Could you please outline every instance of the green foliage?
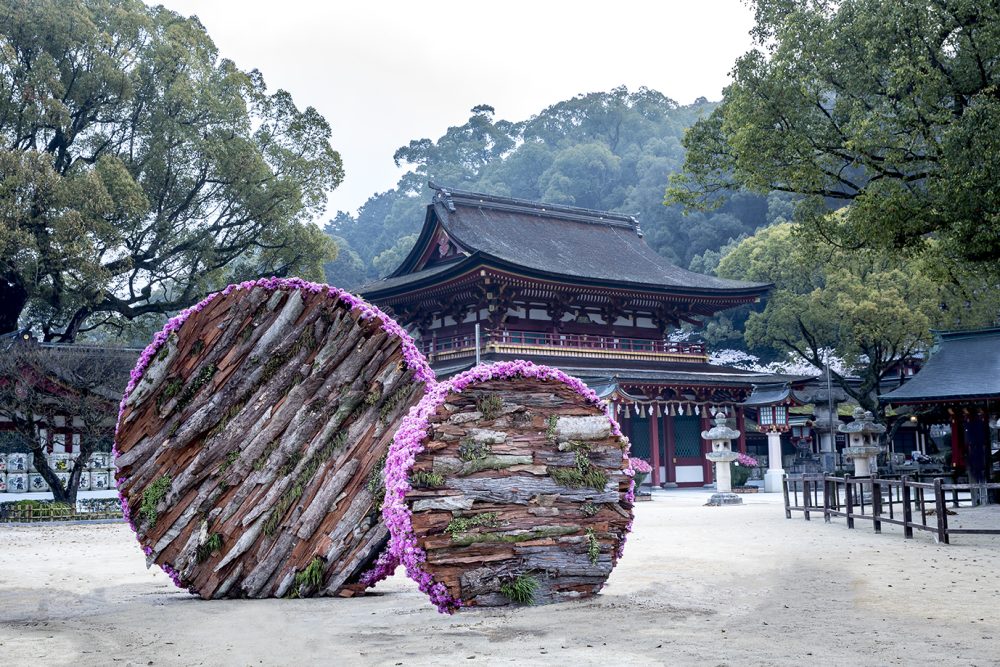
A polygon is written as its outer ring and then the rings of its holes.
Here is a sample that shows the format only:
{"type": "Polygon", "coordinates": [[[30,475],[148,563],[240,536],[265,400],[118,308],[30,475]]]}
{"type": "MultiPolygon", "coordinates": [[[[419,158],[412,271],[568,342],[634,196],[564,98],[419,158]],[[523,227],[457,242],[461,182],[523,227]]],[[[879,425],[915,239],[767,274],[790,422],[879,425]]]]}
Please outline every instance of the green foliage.
{"type": "Polygon", "coordinates": [[[320,557],[316,555],[305,569],[295,574],[294,581],[294,585],[298,596],[302,596],[305,591],[318,589],[323,584],[324,564],[324,560],[320,557]]]}
{"type": "Polygon", "coordinates": [[[223,545],[222,535],[218,533],[211,533],[204,543],[198,545],[196,549],[196,562],[201,563],[209,559],[212,554],[221,550],[223,545]]]}
{"type": "MultiPolygon", "coordinates": [[[[839,249],[827,244],[815,243],[794,224],[782,223],[766,228],[742,242],[719,263],[720,276],[775,283],[764,311],[751,313],[746,326],[746,340],[752,347],[777,347],[823,371],[828,350],[845,360],[861,383],[850,382],[835,370],[831,376],[851,396],[867,409],[880,414],[877,398],[881,380],[889,375],[896,360],[926,349],[930,342],[930,329],[988,324],[1000,310],[1000,295],[986,278],[926,257],[887,256],[877,251],[839,249]],[[939,279],[945,268],[951,277],[946,281],[939,279]]],[[[842,213],[832,214],[826,224],[833,227],[841,223],[842,213]]]]}
{"type": "Polygon", "coordinates": [[[596,536],[595,531],[591,528],[586,529],[586,536],[588,544],[588,557],[592,565],[596,565],[600,555],[600,544],[596,536]]]}
{"type": "Polygon", "coordinates": [[[460,461],[470,462],[482,460],[493,454],[491,443],[481,442],[469,438],[460,442],[458,450],[460,461]]]}
{"type": "Polygon", "coordinates": [[[736,462],[731,462],[730,467],[731,483],[734,488],[745,487],[751,475],[751,468],[736,464],[736,462]]]}
{"type": "Polygon", "coordinates": [[[555,442],[558,423],[558,415],[550,415],[546,421],[547,425],[546,436],[549,441],[555,442]]]}
{"type": "Polygon", "coordinates": [[[194,378],[192,378],[179,397],[177,404],[179,408],[183,408],[191,402],[198,391],[210,381],[218,368],[213,364],[209,364],[202,368],[194,378]]]}
{"type": "Polygon", "coordinates": [[[534,200],[548,201],[638,215],[650,247],[685,268],[693,257],[764,225],[767,206],[763,197],[747,193],[725,194],[718,210],[683,216],[681,206],[663,206],[663,190],[666,176],[680,169],[685,156],[681,142],[685,129],[714,108],[705,99],[683,107],[655,91],[642,88],[633,92],[621,87],[610,91],[583,95],[556,104],[519,123],[496,119],[490,107],[476,107],[465,124],[450,128],[439,140],[418,139],[396,152],[397,162],[412,168],[399,181],[395,189],[373,195],[355,215],[342,212],[329,222],[325,230],[344,248],[349,248],[365,266],[361,276],[355,263],[344,260],[327,265],[328,281],[350,288],[396,269],[420,229],[431,193],[426,186],[428,179],[451,187],[534,200]]]}
{"type": "Polygon", "coordinates": [[[169,475],[163,475],[150,484],[143,492],[142,497],[142,501],[139,512],[140,518],[148,523],[150,527],[155,526],[158,516],[157,505],[165,498],[169,491],[171,486],[172,480],[169,475]]]}
{"type": "Polygon", "coordinates": [[[439,488],[444,486],[444,479],[442,475],[437,473],[426,471],[417,471],[410,474],[410,483],[413,488],[439,488]]]}
{"type": "Polygon", "coordinates": [[[278,446],[280,441],[276,439],[269,443],[261,454],[254,461],[252,466],[253,470],[258,471],[263,470],[271,455],[278,446]]]}
{"type": "Polygon", "coordinates": [[[223,462],[218,469],[217,474],[222,475],[237,461],[240,455],[240,450],[235,450],[230,452],[229,452],[223,462]]]}
{"type": "Polygon", "coordinates": [[[996,276],[1000,251],[1000,147],[1000,98],[995,94],[1000,80],[1000,5],[969,0],[848,0],[834,4],[821,0],[756,0],[756,47],[737,60],[723,103],[691,129],[683,141],[688,150],[684,175],[674,179],[669,198],[694,206],[709,205],[720,190],[746,188],[763,194],[775,189],[800,195],[797,213],[810,232],[844,247],[940,254],[952,261],[970,262],[996,276]],[[838,225],[831,226],[826,216],[831,201],[836,206],[851,204],[838,225]]]}
{"type": "Polygon", "coordinates": [[[183,380],[178,377],[172,377],[165,382],[164,387],[157,399],[157,407],[160,408],[166,403],[181,392],[184,386],[183,380]]]}
{"type": "Polygon", "coordinates": [[[392,392],[383,402],[379,410],[379,421],[383,426],[387,425],[390,416],[402,399],[411,388],[404,384],[392,392]]]}
{"type": "Polygon", "coordinates": [[[591,517],[597,514],[601,510],[600,505],[595,504],[590,502],[588,502],[581,505],[581,511],[586,517],[591,517]]]}
{"type": "Polygon", "coordinates": [[[468,546],[481,543],[492,544],[496,543],[511,544],[541,539],[564,536],[576,532],[578,528],[571,526],[542,526],[521,532],[462,532],[453,534],[451,542],[456,546],[468,546]]]}
{"type": "Polygon", "coordinates": [[[499,515],[495,512],[486,512],[469,517],[457,517],[452,520],[445,529],[445,532],[452,535],[465,532],[477,527],[485,527],[494,528],[500,526],[499,515]]]}
{"type": "Polygon", "coordinates": [[[476,401],[477,410],[480,412],[485,420],[493,420],[501,413],[504,403],[502,398],[499,394],[492,393],[479,397],[476,401]]]}
{"type": "Polygon", "coordinates": [[[330,126],[313,108],[298,109],[287,91],[268,92],[260,72],[241,72],[232,61],[222,58],[198,19],[132,0],[4,2],[0,10],[0,69],[5,93],[0,96],[0,294],[0,334],[22,324],[38,327],[48,340],[72,341],[88,328],[109,319],[115,328],[180,310],[225,283],[271,274],[321,278],[321,264],[335,256],[335,245],[308,220],[322,210],[328,191],[341,183],[343,172],[340,156],[330,145],[330,126]]]}
{"type": "Polygon", "coordinates": [[[367,481],[367,488],[373,498],[373,504],[376,510],[380,512],[385,496],[384,471],[387,458],[387,452],[378,461],[372,470],[367,481]]]}
{"type": "Polygon", "coordinates": [[[524,605],[531,605],[534,601],[534,596],[539,584],[536,578],[530,575],[523,574],[517,576],[510,580],[501,584],[500,588],[500,592],[513,602],[524,605]]]}
{"type": "Polygon", "coordinates": [[[592,488],[596,490],[603,490],[607,484],[609,479],[605,471],[593,465],[589,457],[589,446],[580,442],[570,442],[575,455],[575,467],[549,467],[549,474],[558,485],[570,488],[592,488]]]}

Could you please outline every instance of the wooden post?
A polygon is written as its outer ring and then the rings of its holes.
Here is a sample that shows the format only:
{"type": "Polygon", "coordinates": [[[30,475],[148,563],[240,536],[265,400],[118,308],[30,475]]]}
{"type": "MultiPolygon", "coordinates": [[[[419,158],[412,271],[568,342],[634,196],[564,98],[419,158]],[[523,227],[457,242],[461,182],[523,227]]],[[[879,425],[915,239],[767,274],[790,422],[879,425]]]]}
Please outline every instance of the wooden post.
{"type": "Polygon", "coordinates": [[[854,529],[854,524],[853,511],[854,507],[853,498],[853,490],[852,479],[850,475],[845,475],[845,494],[846,516],[846,521],[848,529],[854,529]]]}
{"type": "Polygon", "coordinates": [[[803,513],[806,521],[810,521],[810,515],[809,508],[811,504],[810,491],[810,482],[808,477],[804,475],[802,479],[803,491],[803,513]]]}
{"type": "Polygon", "coordinates": [[[936,541],[940,543],[950,544],[947,529],[947,510],[945,498],[942,487],[944,482],[941,477],[934,480],[935,506],[937,522],[936,541]]]}
{"type": "Polygon", "coordinates": [[[904,529],[904,537],[908,539],[913,539],[911,492],[908,476],[902,476],[901,480],[902,484],[903,517],[904,529]]]}
{"type": "Polygon", "coordinates": [[[881,533],[881,517],[882,509],[881,486],[874,473],[871,477],[872,501],[872,508],[873,526],[875,534],[881,533]]]}
{"type": "Polygon", "coordinates": [[[666,475],[666,482],[676,483],[676,453],[674,429],[674,417],[668,414],[668,406],[664,406],[665,411],[663,417],[664,421],[665,451],[666,459],[665,463],[666,475]]]}
{"type": "Polygon", "coordinates": [[[784,502],[786,518],[789,519],[791,518],[790,502],[789,493],[789,481],[788,476],[786,473],[782,478],[782,487],[784,502]]]}
{"type": "Polygon", "coordinates": [[[832,483],[824,474],[823,481],[823,491],[824,513],[824,522],[829,523],[831,522],[831,517],[830,513],[831,507],[831,495],[830,491],[832,483]]]}
{"type": "Polygon", "coordinates": [[[660,483],[659,428],[658,404],[654,401],[650,406],[650,418],[649,422],[650,432],[651,456],[652,465],[651,480],[653,486],[657,487],[660,483]]]}
{"type": "Polygon", "coordinates": [[[743,406],[736,406],[736,417],[737,429],[740,433],[738,443],[740,453],[746,454],[747,446],[747,438],[745,424],[745,415],[743,406]]]}

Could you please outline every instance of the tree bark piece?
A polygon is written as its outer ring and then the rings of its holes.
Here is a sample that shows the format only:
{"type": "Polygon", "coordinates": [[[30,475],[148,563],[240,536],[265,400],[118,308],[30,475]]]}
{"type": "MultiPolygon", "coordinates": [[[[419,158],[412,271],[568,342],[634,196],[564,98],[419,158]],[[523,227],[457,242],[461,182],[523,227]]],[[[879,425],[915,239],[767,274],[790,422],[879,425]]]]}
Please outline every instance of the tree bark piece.
{"type": "Polygon", "coordinates": [[[421,399],[434,376],[406,333],[377,309],[335,288],[292,280],[273,279],[226,288],[171,322],[144,353],[123,400],[116,437],[117,481],[126,514],[150,562],[162,566],[179,585],[207,598],[354,594],[358,578],[388,541],[388,531],[380,519],[382,467],[397,420],[421,399]]]}
{"type": "Polygon", "coordinates": [[[393,533],[392,547],[408,570],[443,612],[462,606],[495,606],[548,603],[590,597],[601,589],[619,557],[632,517],[631,477],[627,474],[627,442],[595,396],[578,382],[550,369],[516,361],[516,368],[530,368],[527,376],[500,365],[475,368],[433,391],[399,429],[389,459],[386,518],[393,533]],[[391,501],[397,488],[405,491],[399,503],[391,501]],[[413,456],[412,466],[404,467],[408,456],[413,456]]]}

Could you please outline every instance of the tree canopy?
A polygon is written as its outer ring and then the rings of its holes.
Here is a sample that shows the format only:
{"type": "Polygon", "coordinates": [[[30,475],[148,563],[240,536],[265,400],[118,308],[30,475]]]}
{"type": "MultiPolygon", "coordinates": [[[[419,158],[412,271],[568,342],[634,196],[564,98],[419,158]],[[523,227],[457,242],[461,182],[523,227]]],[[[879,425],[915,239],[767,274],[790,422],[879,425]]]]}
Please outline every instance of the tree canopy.
{"type": "MultiPolygon", "coordinates": [[[[880,383],[893,371],[895,362],[927,349],[931,341],[931,328],[974,327],[992,323],[1000,310],[1000,296],[980,275],[953,271],[949,280],[941,280],[940,269],[924,257],[906,258],[871,250],[846,250],[822,243],[813,243],[796,224],[784,222],[765,228],[736,245],[720,261],[717,273],[725,277],[775,283],[762,311],[750,313],[744,334],[751,348],[776,348],[819,369],[825,369],[830,353],[845,361],[851,374],[861,378],[860,385],[848,382],[845,374],[834,370],[832,376],[860,405],[879,414],[880,383]]],[[[827,224],[832,228],[845,224],[846,212],[837,212],[827,224]]]]}
{"type": "Polygon", "coordinates": [[[328,193],[343,177],[340,155],[330,146],[330,126],[313,108],[298,110],[287,91],[268,92],[259,71],[244,72],[222,57],[196,18],[185,18],[161,7],[148,8],[138,0],[85,0],[69,3],[58,0],[1,0],[0,5],[0,334],[20,326],[37,327],[47,340],[71,341],[93,327],[179,310],[197,301],[206,291],[229,280],[269,274],[319,277],[322,263],[335,256],[336,246],[308,220],[322,211],[328,193]]]}
{"type": "Polygon", "coordinates": [[[739,59],[721,105],[694,126],[683,142],[688,150],[683,174],[674,178],[668,199],[699,207],[717,202],[718,192],[742,188],[763,193],[774,191],[800,194],[799,212],[811,231],[842,247],[914,252],[933,251],[996,271],[1000,254],[1000,97],[1000,4],[966,0],[755,0],[757,46],[739,59]],[[837,226],[827,225],[826,211],[851,204],[837,226]]]}
{"type": "MultiPolygon", "coordinates": [[[[516,122],[495,119],[492,107],[477,105],[465,125],[449,128],[441,138],[413,140],[395,153],[396,164],[410,167],[393,190],[373,195],[355,215],[341,212],[327,224],[327,232],[343,241],[366,265],[362,283],[392,271],[409,249],[424,220],[424,211],[432,193],[426,186],[428,179],[449,187],[636,215],[651,247],[675,263],[687,268],[695,256],[768,223],[768,199],[755,194],[737,193],[723,197],[717,210],[683,216],[681,206],[663,206],[663,189],[669,175],[681,168],[685,156],[681,142],[685,129],[714,108],[703,99],[684,107],[655,91],[643,88],[633,92],[621,87],[610,91],[581,95],[546,108],[526,121],[516,122]]],[[[327,280],[343,287],[357,287],[358,274],[351,265],[341,262],[327,265],[327,280]]]]}

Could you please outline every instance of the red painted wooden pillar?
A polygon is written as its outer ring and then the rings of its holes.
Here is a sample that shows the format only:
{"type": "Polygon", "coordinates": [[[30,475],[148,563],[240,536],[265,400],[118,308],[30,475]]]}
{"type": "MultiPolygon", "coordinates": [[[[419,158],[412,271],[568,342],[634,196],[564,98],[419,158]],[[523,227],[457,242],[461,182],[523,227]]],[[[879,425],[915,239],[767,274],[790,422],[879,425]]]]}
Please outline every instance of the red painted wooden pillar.
{"type": "Polygon", "coordinates": [[[652,467],[651,479],[653,486],[658,486],[660,482],[659,435],[659,417],[656,403],[650,404],[650,417],[649,421],[652,467]]]}
{"type": "Polygon", "coordinates": [[[666,462],[665,460],[666,476],[666,482],[676,483],[676,457],[674,427],[674,418],[669,415],[669,408],[665,405],[663,418],[664,420],[665,450],[666,462]]]}
{"type": "Polygon", "coordinates": [[[736,427],[740,434],[738,441],[738,446],[741,453],[746,453],[747,440],[746,435],[744,408],[741,406],[736,406],[736,427]]]}
{"type": "MultiPolygon", "coordinates": [[[[701,438],[701,455],[703,470],[703,479],[705,484],[713,482],[713,464],[704,457],[711,450],[712,446],[711,442],[701,438]]],[[[708,415],[708,410],[706,406],[702,406],[700,418],[701,431],[706,431],[711,429],[711,421],[708,415]]]]}

